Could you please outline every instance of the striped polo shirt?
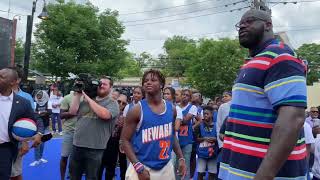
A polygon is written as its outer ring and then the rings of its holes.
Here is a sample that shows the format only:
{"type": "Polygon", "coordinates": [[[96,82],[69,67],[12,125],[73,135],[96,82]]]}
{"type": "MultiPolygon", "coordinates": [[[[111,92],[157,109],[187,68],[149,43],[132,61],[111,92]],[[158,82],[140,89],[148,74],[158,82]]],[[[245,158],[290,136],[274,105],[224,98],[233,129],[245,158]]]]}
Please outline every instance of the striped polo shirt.
{"type": "MultiPolygon", "coordinates": [[[[242,180],[253,179],[268,149],[273,127],[277,118],[277,109],[281,106],[287,106],[306,107],[306,80],[305,75],[306,69],[304,64],[288,46],[276,39],[272,39],[265,43],[262,49],[258,52],[249,60],[244,63],[239,72],[232,91],[232,99],[229,116],[227,121],[223,149],[222,162],[220,168],[219,178],[226,180],[242,180]]],[[[303,128],[295,146],[288,159],[278,173],[275,179],[288,179],[292,180],[305,179],[306,171],[306,149],[303,128]]]]}

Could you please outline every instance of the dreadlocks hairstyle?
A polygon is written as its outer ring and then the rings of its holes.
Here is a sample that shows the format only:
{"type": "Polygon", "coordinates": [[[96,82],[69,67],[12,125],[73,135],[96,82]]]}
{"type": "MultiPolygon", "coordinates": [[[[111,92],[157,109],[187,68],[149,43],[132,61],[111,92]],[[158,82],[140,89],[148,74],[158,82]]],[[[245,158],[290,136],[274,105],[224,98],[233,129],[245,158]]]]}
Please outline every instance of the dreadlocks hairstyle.
{"type": "Polygon", "coordinates": [[[143,87],[143,82],[144,84],[146,78],[148,74],[151,74],[152,77],[156,76],[156,78],[157,76],[159,80],[161,85],[161,88],[162,90],[165,85],[165,78],[163,74],[159,71],[154,69],[152,69],[145,71],[145,73],[143,74],[142,81],[142,85],[143,87]]]}

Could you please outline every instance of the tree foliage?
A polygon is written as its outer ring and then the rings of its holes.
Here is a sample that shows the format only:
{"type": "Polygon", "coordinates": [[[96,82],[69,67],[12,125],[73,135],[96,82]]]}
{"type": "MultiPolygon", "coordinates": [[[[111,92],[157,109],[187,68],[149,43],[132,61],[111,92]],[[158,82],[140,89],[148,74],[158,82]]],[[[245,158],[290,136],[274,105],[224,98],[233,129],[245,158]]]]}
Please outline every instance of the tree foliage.
{"type": "Polygon", "coordinates": [[[22,40],[20,39],[19,38],[16,42],[15,49],[15,64],[18,64],[23,65],[24,57],[24,44],[22,40]]]}
{"type": "Polygon", "coordinates": [[[314,43],[310,44],[304,44],[297,49],[297,54],[298,54],[300,58],[307,60],[309,64],[309,72],[307,76],[307,84],[310,85],[312,85],[314,81],[315,82],[319,81],[320,75],[320,44],[317,44],[314,43]]]}
{"type": "Polygon", "coordinates": [[[243,62],[244,59],[247,55],[247,51],[239,46],[238,40],[224,39],[217,40],[209,39],[200,39],[198,47],[196,57],[192,59],[190,63],[191,65],[187,68],[186,73],[187,81],[195,88],[199,90],[203,94],[208,97],[212,97],[216,95],[221,93],[226,90],[231,90],[238,71],[243,62]]]}
{"type": "Polygon", "coordinates": [[[165,42],[163,46],[165,53],[164,55],[160,55],[160,60],[159,64],[164,67],[163,71],[167,76],[180,77],[184,76],[186,70],[189,64],[191,59],[195,57],[196,51],[196,41],[187,38],[182,36],[173,36],[172,38],[168,38],[165,42]]]}
{"type": "Polygon", "coordinates": [[[120,78],[127,77],[138,77],[142,76],[142,74],[141,65],[136,60],[133,56],[133,54],[130,54],[125,60],[124,64],[121,68],[118,75],[120,78]]]}
{"type": "Polygon", "coordinates": [[[135,61],[136,61],[139,67],[139,68],[143,69],[144,68],[150,68],[155,67],[157,66],[157,62],[156,61],[152,56],[152,55],[146,52],[143,52],[140,54],[136,57],[135,56],[135,61]]]}
{"type": "Polygon", "coordinates": [[[124,32],[124,28],[117,19],[118,13],[113,11],[107,10],[100,14],[98,10],[99,9],[90,4],[82,5],[73,2],[65,3],[62,1],[57,1],[58,3],[48,5],[49,19],[37,25],[37,29],[35,33],[36,41],[33,47],[33,52],[34,56],[33,63],[33,67],[43,72],[47,72],[57,76],[66,76],[68,72],[76,73],[90,73],[98,75],[102,74],[111,75],[116,75],[125,63],[128,54],[125,48],[127,41],[121,39],[121,36],[124,32]]]}

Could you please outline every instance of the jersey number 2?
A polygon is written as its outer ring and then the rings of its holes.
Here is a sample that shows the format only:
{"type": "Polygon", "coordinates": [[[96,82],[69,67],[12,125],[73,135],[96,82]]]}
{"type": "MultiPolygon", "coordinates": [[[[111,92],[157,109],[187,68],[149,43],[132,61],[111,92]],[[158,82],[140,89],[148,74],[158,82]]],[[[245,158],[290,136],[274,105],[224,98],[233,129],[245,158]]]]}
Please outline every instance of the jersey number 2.
{"type": "Polygon", "coordinates": [[[170,142],[169,140],[165,141],[167,140],[161,140],[159,143],[159,145],[161,149],[159,156],[159,159],[168,159],[169,157],[169,153],[168,155],[169,151],[168,153],[170,146],[170,142]]]}

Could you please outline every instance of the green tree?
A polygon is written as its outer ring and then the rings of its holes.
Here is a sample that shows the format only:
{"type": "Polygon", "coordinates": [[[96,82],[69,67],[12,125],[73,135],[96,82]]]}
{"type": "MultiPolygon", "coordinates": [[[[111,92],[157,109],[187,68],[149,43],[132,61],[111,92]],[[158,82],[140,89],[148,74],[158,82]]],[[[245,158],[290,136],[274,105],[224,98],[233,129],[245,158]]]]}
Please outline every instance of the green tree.
{"type": "Polygon", "coordinates": [[[165,42],[163,47],[165,51],[165,53],[166,54],[158,56],[160,57],[159,65],[165,68],[163,70],[167,76],[179,77],[183,77],[191,59],[195,57],[196,51],[196,43],[194,40],[181,36],[175,36],[171,38],[168,38],[165,42]]]}
{"type": "Polygon", "coordinates": [[[128,54],[125,48],[128,42],[120,38],[124,32],[124,28],[117,19],[118,13],[110,10],[99,13],[98,9],[89,3],[85,5],[77,4],[73,2],[65,3],[61,0],[56,3],[49,4],[47,8],[50,15],[49,19],[38,24],[35,34],[36,40],[33,49],[33,67],[43,72],[47,72],[57,76],[66,76],[68,72],[76,73],[90,73],[98,75],[103,74],[112,76],[116,75],[124,64],[128,54]]]}
{"type": "Polygon", "coordinates": [[[304,44],[297,49],[297,53],[301,59],[304,59],[308,61],[309,65],[309,72],[307,76],[307,83],[308,85],[312,85],[313,83],[318,81],[320,77],[320,44],[313,43],[311,44],[304,44]]]}
{"type": "Polygon", "coordinates": [[[134,59],[133,54],[129,54],[131,55],[128,55],[126,59],[125,58],[124,66],[122,66],[121,70],[120,68],[119,75],[117,75],[121,78],[126,77],[138,77],[142,76],[142,71],[141,67],[138,62],[134,59]]]}
{"type": "Polygon", "coordinates": [[[24,57],[24,44],[22,40],[20,39],[19,38],[16,42],[15,51],[15,64],[18,64],[23,65],[24,57]]]}
{"type": "Polygon", "coordinates": [[[143,52],[141,53],[137,56],[136,55],[135,60],[137,63],[139,68],[143,71],[144,69],[157,68],[162,68],[160,67],[159,66],[158,60],[153,57],[152,56],[152,55],[146,52],[143,52]]]}
{"type": "Polygon", "coordinates": [[[239,46],[238,40],[224,39],[217,40],[209,39],[203,39],[199,41],[198,49],[195,58],[192,59],[186,71],[186,75],[187,81],[191,86],[197,89],[204,95],[208,97],[213,97],[216,95],[221,93],[226,90],[231,90],[232,86],[243,60],[247,55],[247,51],[239,46]]]}

